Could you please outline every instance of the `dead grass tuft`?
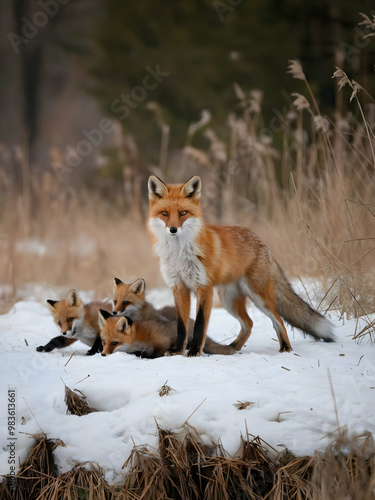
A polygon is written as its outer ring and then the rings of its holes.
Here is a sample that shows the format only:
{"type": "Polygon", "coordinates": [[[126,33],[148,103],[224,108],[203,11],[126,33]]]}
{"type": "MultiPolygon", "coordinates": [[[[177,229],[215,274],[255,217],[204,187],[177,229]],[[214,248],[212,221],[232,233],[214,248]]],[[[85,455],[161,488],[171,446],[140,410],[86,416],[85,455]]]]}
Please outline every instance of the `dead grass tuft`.
{"type": "Polygon", "coordinates": [[[239,410],[243,410],[252,405],[256,403],[253,402],[243,401],[238,401],[238,403],[232,404],[239,410]]]}
{"type": "Polygon", "coordinates": [[[81,464],[70,471],[60,475],[43,488],[40,492],[40,499],[57,500],[110,500],[118,498],[118,494],[114,488],[110,487],[104,478],[104,474],[99,465],[91,462],[86,464],[81,464]]]}
{"type": "Polygon", "coordinates": [[[160,397],[162,397],[170,394],[174,389],[167,385],[168,380],[159,388],[158,393],[160,397]]]}
{"type": "Polygon", "coordinates": [[[12,494],[6,479],[0,486],[0,497],[5,500],[11,499],[24,500],[155,500],[178,499],[201,500],[245,499],[256,500],[315,500],[319,499],[330,500],[349,498],[353,500],[374,500],[375,482],[375,443],[371,434],[350,438],[345,428],[339,430],[336,437],[323,453],[315,452],[314,456],[296,457],[287,450],[279,454],[258,437],[254,437],[247,432],[237,453],[232,457],[224,449],[221,443],[206,443],[193,427],[185,423],[178,434],[158,427],[159,449],[153,450],[145,446],[135,446],[122,468],[127,468],[127,476],[123,483],[112,487],[105,480],[103,471],[98,464],[90,462],[79,464],[68,472],[58,475],[53,458],[53,450],[61,443],[38,437],[38,441],[21,467],[17,477],[16,492],[12,494]]]}
{"type": "Polygon", "coordinates": [[[62,440],[54,441],[45,437],[32,436],[37,439],[37,443],[33,448],[28,456],[21,466],[17,475],[16,486],[17,500],[30,500],[38,498],[39,492],[49,485],[57,476],[57,468],[54,461],[53,452],[58,445],[63,445],[62,440]]]}
{"type": "Polygon", "coordinates": [[[88,405],[86,396],[82,392],[77,389],[73,391],[65,385],[65,402],[67,406],[67,413],[80,416],[86,415],[93,412],[97,412],[98,410],[93,408],[88,405]]]}

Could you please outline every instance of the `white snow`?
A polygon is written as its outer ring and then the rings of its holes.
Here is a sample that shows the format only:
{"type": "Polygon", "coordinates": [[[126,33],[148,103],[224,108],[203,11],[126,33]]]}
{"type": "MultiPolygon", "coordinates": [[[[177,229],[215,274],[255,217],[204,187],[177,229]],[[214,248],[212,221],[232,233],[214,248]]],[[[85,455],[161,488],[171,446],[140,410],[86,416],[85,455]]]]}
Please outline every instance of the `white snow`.
{"type": "MultiPolygon", "coordinates": [[[[156,421],[163,428],[179,432],[186,419],[209,442],[220,438],[225,449],[234,455],[240,444],[241,433],[259,436],[278,451],[286,447],[297,455],[313,454],[314,450],[324,450],[339,426],[347,426],[350,435],[360,435],[365,432],[375,433],[375,348],[365,337],[361,343],[354,342],[355,321],[341,322],[332,317],[338,342],[328,344],[305,338],[298,330],[287,329],[293,348],[292,353],[280,353],[271,321],[252,305],[248,310],[254,322],[253,333],[241,352],[233,356],[205,355],[199,358],[167,357],[151,360],[142,359],[121,352],[105,357],[98,355],[86,357],[87,346],[78,342],[72,346],[47,353],[36,352],[35,348],[59,334],[46,305],[35,300],[24,300],[17,303],[8,314],[0,315],[0,475],[9,474],[8,393],[8,388],[16,390],[16,454],[19,461],[24,460],[35,441],[30,435],[43,432],[50,439],[60,438],[66,445],[57,447],[54,453],[60,473],[67,471],[80,462],[95,461],[103,468],[110,483],[120,482],[127,470],[121,469],[134,444],[157,447],[156,421]],[[90,405],[101,411],[81,417],[66,414],[64,399],[64,382],[70,389],[78,389],[86,395],[90,405]],[[174,390],[160,398],[158,390],[166,382],[174,390]],[[252,403],[241,411],[233,406],[240,401],[252,403]]],[[[236,337],[239,325],[224,309],[215,308],[212,313],[208,334],[216,340],[228,343],[236,337]]],[[[161,306],[171,302],[171,293],[154,289],[147,297],[156,305],[161,306]]],[[[47,298],[55,297],[49,292],[47,298]]]]}

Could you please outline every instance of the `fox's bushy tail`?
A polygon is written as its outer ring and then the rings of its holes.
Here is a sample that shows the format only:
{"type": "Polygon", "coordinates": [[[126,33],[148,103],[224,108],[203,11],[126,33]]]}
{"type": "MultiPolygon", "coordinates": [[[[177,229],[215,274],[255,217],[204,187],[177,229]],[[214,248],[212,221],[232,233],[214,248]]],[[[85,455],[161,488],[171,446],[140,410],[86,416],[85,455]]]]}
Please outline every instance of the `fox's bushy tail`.
{"type": "Polygon", "coordinates": [[[203,352],[207,354],[212,354],[231,355],[237,353],[238,351],[229,345],[223,345],[218,343],[212,339],[210,337],[206,336],[205,343],[203,348],[203,352]]]}
{"type": "Polygon", "coordinates": [[[297,328],[317,340],[323,339],[326,342],[333,342],[335,339],[331,322],[321,314],[315,310],[300,297],[295,293],[291,285],[287,279],[283,271],[275,260],[273,263],[273,275],[277,309],[281,317],[292,326],[297,328]]]}
{"type": "MultiPolygon", "coordinates": [[[[223,345],[215,341],[207,335],[205,341],[203,348],[203,352],[207,354],[211,354],[230,355],[237,353],[239,351],[228,345],[223,345]]],[[[188,331],[188,348],[191,345],[193,336],[194,325],[194,321],[190,318],[189,322],[188,331]]]]}

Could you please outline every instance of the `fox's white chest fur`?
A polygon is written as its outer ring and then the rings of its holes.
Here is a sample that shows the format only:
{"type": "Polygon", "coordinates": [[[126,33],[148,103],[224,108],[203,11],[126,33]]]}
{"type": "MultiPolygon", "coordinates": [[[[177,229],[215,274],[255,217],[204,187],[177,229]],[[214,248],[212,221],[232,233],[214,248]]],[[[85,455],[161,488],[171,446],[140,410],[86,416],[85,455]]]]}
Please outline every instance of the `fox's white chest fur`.
{"type": "Polygon", "coordinates": [[[173,287],[182,282],[190,289],[194,290],[198,287],[203,286],[207,284],[207,277],[204,265],[198,257],[201,253],[199,247],[195,241],[202,227],[201,219],[190,217],[183,224],[176,234],[171,234],[165,223],[159,218],[151,218],[149,221],[149,227],[156,239],[154,250],[160,259],[161,265],[161,271],[164,279],[169,286],[173,287]]]}
{"type": "Polygon", "coordinates": [[[92,327],[88,324],[84,322],[84,316],[81,317],[74,320],[73,325],[71,329],[67,331],[66,336],[68,338],[74,338],[79,340],[87,345],[92,346],[93,342],[97,336],[97,331],[92,327]]]}

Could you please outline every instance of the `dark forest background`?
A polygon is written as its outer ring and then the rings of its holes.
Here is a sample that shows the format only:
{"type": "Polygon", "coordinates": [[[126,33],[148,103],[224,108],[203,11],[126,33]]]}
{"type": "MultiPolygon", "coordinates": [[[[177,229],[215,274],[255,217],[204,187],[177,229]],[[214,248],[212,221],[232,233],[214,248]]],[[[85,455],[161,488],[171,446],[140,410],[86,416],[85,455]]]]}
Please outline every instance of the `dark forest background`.
{"type": "MultiPolygon", "coordinates": [[[[167,130],[169,162],[189,142],[188,125],[199,120],[204,109],[210,112],[210,126],[224,138],[228,115],[241,112],[233,84],[246,91],[261,89],[263,93],[262,118],[266,126],[278,110],[281,114],[291,103],[290,93],[303,85],[286,73],[288,59],[299,59],[323,113],[346,113],[348,105],[331,77],[335,66],[341,67],[370,93],[374,93],[374,68],[375,44],[366,35],[366,27],[358,26],[361,11],[370,16],[374,6],[371,0],[233,0],[152,1],[126,2],[122,0],[2,0],[0,6],[0,110],[0,142],[1,164],[21,179],[22,162],[27,161],[32,171],[56,170],[56,165],[66,166],[73,175],[61,176],[68,183],[92,183],[97,176],[121,178],[124,154],[130,167],[144,169],[168,160],[160,157],[160,143],[167,130]],[[155,88],[144,89],[143,81],[149,71],[163,74],[155,88]],[[93,149],[77,157],[72,153],[89,136],[93,149]],[[113,126],[103,132],[102,137],[94,132],[106,116],[113,126]]],[[[198,136],[193,140],[204,147],[205,137],[198,136]]]]}

